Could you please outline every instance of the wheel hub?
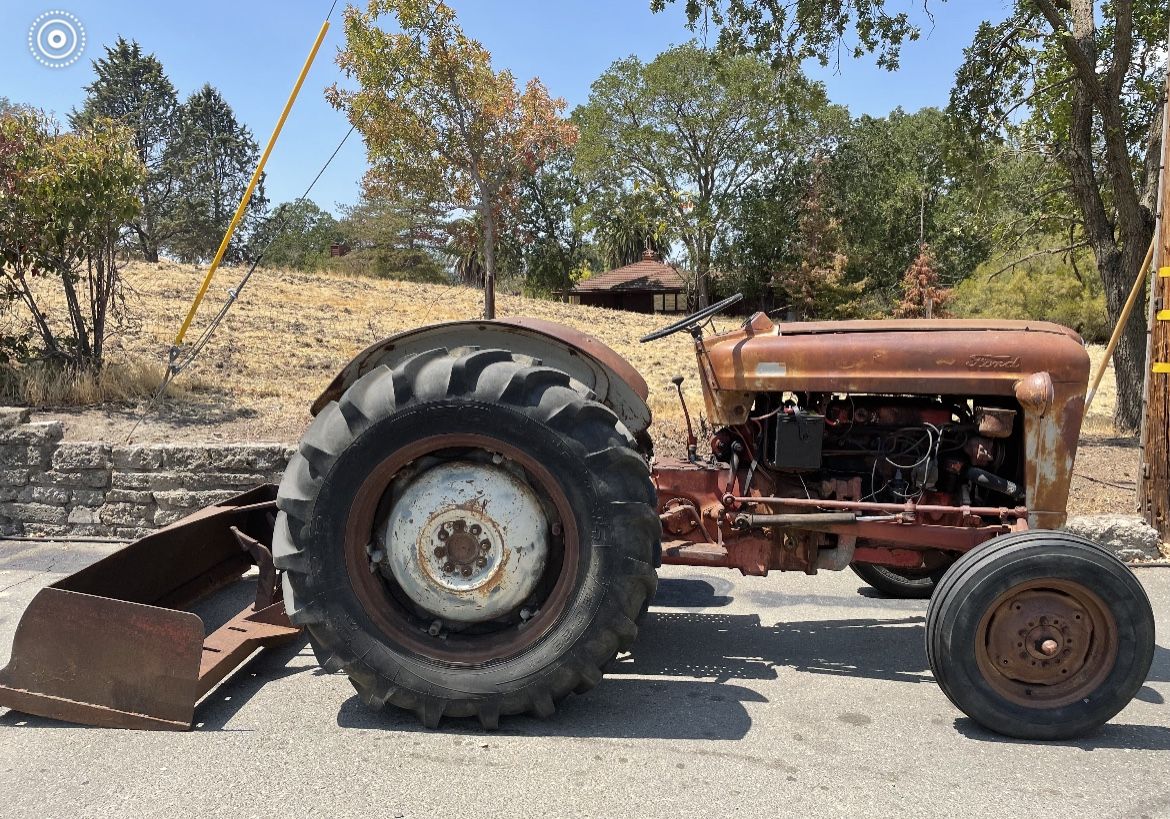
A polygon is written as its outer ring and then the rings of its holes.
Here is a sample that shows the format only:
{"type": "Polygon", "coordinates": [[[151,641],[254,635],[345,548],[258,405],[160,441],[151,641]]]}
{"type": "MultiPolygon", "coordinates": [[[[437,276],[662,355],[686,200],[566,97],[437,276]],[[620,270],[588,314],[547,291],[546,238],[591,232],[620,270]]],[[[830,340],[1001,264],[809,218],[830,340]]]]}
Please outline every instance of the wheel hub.
{"type": "Polygon", "coordinates": [[[432,467],[411,481],[394,503],[384,530],[385,549],[379,566],[391,575],[412,601],[438,619],[462,623],[474,623],[495,620],[518,608],[534,591],[548,559],[549,521],[534,491],[501,462],[501,464],[470,461],[447,461],[432,467]]]}
{"type": "Polygon", "coordinates": [[[996,668],[1005,676],[1024,683],[1052,684],[1083,667],[1092,636],[1091,624],[1083,607],[1071,596],[1053,591],[1029,590],[1003,602],[996,610],[992,617],[993,631],[989,648],[997,663],[996,668]]]}
{"type": "Polygon", "coordinates": [[[1050,580],[1025,584],[1001,596],[989,609],[980,628],[983,636],[977,643],[977,657],[988,683],[1001,694],[1014,701],[1034,706],[1056,707],[1077,700],[1086,691],[1094,690],[1108,670],[1116,651],[1116,624],[1093,593],[1079,584],[1050,580]]]}

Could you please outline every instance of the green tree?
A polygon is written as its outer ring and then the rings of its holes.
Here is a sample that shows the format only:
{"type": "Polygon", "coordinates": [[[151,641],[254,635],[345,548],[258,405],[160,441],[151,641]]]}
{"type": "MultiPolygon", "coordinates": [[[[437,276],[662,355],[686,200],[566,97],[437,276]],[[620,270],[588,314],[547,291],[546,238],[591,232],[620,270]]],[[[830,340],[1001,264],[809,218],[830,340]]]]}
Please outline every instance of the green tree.
{"type": "Polygon", "coordinates": [[[572,152],[566,148],[548,160],[535,172],[527,176],[519,186],[516,205],[518,230],[522,234],[526,289],[532,293],[546,293],[559,289],[562,300],[566,300],[573,283],[573,274],[586,260],[588,254],[586,214],[587,187],[574,169],[572,152]]]}
{"type": "MultiPolygon", "coordinates": [[[[1075,329],[1089,343],[1105,343],[1110,333],[1100,279],[1092,268],[1092,253],[1086,248],[1062,256],[1049,253],[1038,253],[1007,270],[989,262],[983,265],[955,288],[950,307],[956,316],[1052,321],[1075,329]]],[[[1034,248],[1031,253],[1064,245],[1062,240],[1054,238],[1034,248]]]]}
{"type": "Polygon", "coordinates": [[[935,268],[943,281],[953,283],[967,277],[991,252],[987,193],[997,182],[986,173],[976,178],[969,162],[952,145],[950,120],[944,112],[931,107],[909,114],[898,108],[885,117],[862,116],[844,128],[829,165],[834,210],[844,225],[849,257],[849,274],[854,280],[867,276],[874,298],[891,308],[899,301],[902,276],[924,243],[935,249],[935,268]]]}
{"type": "Polygon", "coordinates": [[[486,318],[494,317],[497,242],[501,212],[519,180],[539,167],[547,157],[575,140],[575,128],[561,117],[565,102],[552,99],[541,82],[535,78],[520,92],[511,73],[492,69],[489,51],[463,33],[452,10],[441,0],[369,0],[365,13],[350,6],[345,15],[346,47],[338,56],[339,66],[360,85],[356,91],[333,86],[327,94],[331,103],[344,110],[365,138],[371,165],[369,176],[390,181],[476,214],[483,265],[486,318]],[[381,16],[391,14],[402,32],[390,32],[379,26],[381,16]]]}
{"type": "Polygon", "coordinates": [[[672,201],[641,185],[611,181],[605,184],[591,186],[586,199],[586,223],[602,265],[607,270],[638,262],[645,250],[651,249],[661,258],[666,259],[679,237],[672,216],[672,201]]]}
{"type": "Polygon", "coordinates": [[[262,252],[265,266],[307,270],[320,269],[329,257],[330,244],[340,241],[341,231],[336,219],[309,199],[300,199],[275,206],[264,221],[257,225],[249,238],[247,257],[254,260],[262,252]]]}
{"type": "Polygon", "coordinates": [[[111,120],[95,120],[82,129],[63,134],[53,122],[38,114],[20,112],[0,117],[0,216],[5,229],[0,232],[0,284],[6,298],[23,303],[50,359],[80,369],[99,370],[102,364],[108,312],[120,284],[115,256],[120,228],[136,215],[139,205],[137,191],[146,175],[134,148],[132,132],[111,120]],[[60,301],[64,303],[64,319],[56,313],[43,287],[33,286],[37,278],[51,279],[60,301]]]}
{"type": "Polygon", "coordinates": [[[175,235],[176,225],[172,217],[179,195],[181,159],[175,154],[179,123],[179,104],[176,91],[163,69],[161,62],[152,54],[144,54],[139,44],[119,37],[112,47],[106,47],[106,56],[93,62],[96,79],[86,87],[86,98],[81,108],[70,115],[70,123],[75,128],[82,128],[100,118],[113,119],[132,129],[136,154],[148,173],[139,192],[141,206],[137,216],[130,225],[136,238],[138,249],[146,261],[158,262],[160,248],[175,235]]]}
{"type": "Polygon", "coordinates": [[[800,262],[801,251],[799,218],[803,209],[798,206],[808,193],[810,170],[809,163],[803,162],[778,172],[745,188],[730,219],[726,236],[714,261],[721,274],[718,283],[721,297],[740,291],[744,296],[746,303],[764,312],[785,308],[795,308],[778,290],[775,276],[778,271],[794,269],[800,262]]]}
{"type": "Polygon", "coordinates": [[[739,197],[747,186],[762,179],[798,152],[827,105],[823,88],[794,71],[780,73],[753,56],[718,56],[692,42],[666,51],[647,64],[633,56],[614,63],[593,85],[587,105],[575,114],[582,127],[577,160],[586,174],[639,182],[659,196],[668,209],[670,220],[686,247],[700,307],[708,304],[708,276],[719,237],[728,225],[739,197]]]}
{"type": "MultiPolygon", "coordinates": [[[[878,65],[891,70],[898,68],[901,45],[907,41],[917,40],[922,33],[905,12],[889,13],[886,0],[684,0],[687,17],[692,27],[708,21],[720,30],[720,46],[731,51],[751,50],[770,56],[776,64],[795,64],[805,59],[814,59],[824,66],[845,56],[857,58],[876,51],[878,65]]],[[[650,0],[651,9],[658,12],[677,0],[650,0]]]]}
{"type": "Polygon", "coordinates": [[[805,190],[799,205],[793,244],[793,262],[778,265],[770,283],[781,306],[786,306],[802,318],[843,318],[853,316],[859,310],[859,299],[867,284],[866,279],[848,283],[845,274],[847,260],[842,224],[832,211],[824,159],[811,161],[805,185],[805,190]]]}
{"type": "MultiPolygon", "coordinates": [[[[245,191],[259,159],[259,148],[249,129],[237,121],[230,106],[218,91],[208,84],[199,89],[181,107],[177,149],[181,158],[179,170],[182,182],[178,192],[174,215],[177,229],[165,248],[184,262],[201,262],[213,257],[245,191]]],[[[257,185],[237,234],[246,237],[265,213],[267,207],[263,176],[257,185]]],[[[225,256],[227,262],[244,259],[246,242],[236,241],[225,256]]]]}
{"type": "MultiPolygon", "coordinates": [[[[1166,70],[1167,4],[1142,0],[1014,0],[1005,21],[981,25],[959,71],[949,110],[982,142],[997,146],[1005,137],[1054,165],[1074,204],[1079,224],[1073,227],[1074,245],[1082,242],[1092,249],[1111,321],[1115,323],[1152,237],[1162,129],[1161,92],[1166,70]]],[[[694,25],[706,16],[722,29],[720,39],[731,47],[749,47],[770,55],[779,64],[814,56],[825,64],[854,33],[853,53],[877,52],[880,65],[896,69],[902,43],[919,35],[906,14],[890,14],[885,0],[685,0],[688,17],[694,25]]],[[[1119,387],[1114,422],[1122,430],[1138,426],[1145,369],[1144,324],[1137,310],[1122,335],[1113,359],[1119,387]]],[[[651,0],[652,8],[660,9],[673,0],[651,0]]]]}

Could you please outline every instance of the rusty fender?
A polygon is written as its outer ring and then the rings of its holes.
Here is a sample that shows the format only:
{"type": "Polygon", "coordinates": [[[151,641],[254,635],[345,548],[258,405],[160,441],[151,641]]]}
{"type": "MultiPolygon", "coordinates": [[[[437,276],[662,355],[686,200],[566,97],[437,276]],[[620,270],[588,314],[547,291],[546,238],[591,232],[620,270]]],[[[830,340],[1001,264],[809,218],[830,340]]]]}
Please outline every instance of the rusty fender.
{"type": "Polygon", "coordinates": [[[340,372],[312,405],[311,412],[316,416],[329,402],[338,400],[348,387],[367,373],[383,365],[393,365],[406,357],[438,348],[453,349],[463,347],[496,348],[540,359],[544,365],[562,371],[594,393],[594,398],[615,412],[633,435],[644,433],[650,425],[651,414],[647,405],[648,387],[641,375],[619,354],[594,337],[570,327],[535,318],[448,322],[411,330],[383,339],[357,354],[340,372]]]}

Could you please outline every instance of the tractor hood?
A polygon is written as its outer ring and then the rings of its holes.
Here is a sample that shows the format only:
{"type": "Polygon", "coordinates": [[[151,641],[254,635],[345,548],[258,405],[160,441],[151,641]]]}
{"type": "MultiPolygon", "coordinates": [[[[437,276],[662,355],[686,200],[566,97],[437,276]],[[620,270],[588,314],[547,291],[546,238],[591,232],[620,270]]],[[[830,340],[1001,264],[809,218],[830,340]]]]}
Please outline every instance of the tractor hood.
{"type": "Polygon", "coordinates": [[[1052,323],[1016,321],[923,320],[817,322],[774,325],[764,314],[756,314],[739,330],[705,339],[702,346],[717,390],[753,392],[772,390],[901,394],[1012,395],[1017,382],[1032,373],[1047,372],[1054,383],[1078,386],[1083,394],[1089,371],[1089,359],[1079,336],[1072,330],[1052,323]]]}

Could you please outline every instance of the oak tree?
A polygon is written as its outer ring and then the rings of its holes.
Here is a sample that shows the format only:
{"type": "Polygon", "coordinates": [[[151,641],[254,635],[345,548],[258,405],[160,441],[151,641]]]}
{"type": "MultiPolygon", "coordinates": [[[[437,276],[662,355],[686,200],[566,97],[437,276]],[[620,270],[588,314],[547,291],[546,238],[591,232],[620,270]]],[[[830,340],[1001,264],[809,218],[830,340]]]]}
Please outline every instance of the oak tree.
{"type": "Polygon", "coordinates": [[[708,275],[721,233],[726,229],[742,191],[793,159],[807,142],[803,133],[814,126],[827,104],[823,87],[807,80],[796,70],[778,71],[754,56],[713,54],[693,42],[666,51],[647,64],[634,56],[617,61],[593,84],[588,104],[574,115],[582,125],[577,161],[586,174],[606,174],[641,184],[659,196],[685,246],[694,275],[699,306],[706,306],[709,296],[708,275]]]}

